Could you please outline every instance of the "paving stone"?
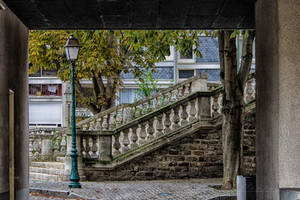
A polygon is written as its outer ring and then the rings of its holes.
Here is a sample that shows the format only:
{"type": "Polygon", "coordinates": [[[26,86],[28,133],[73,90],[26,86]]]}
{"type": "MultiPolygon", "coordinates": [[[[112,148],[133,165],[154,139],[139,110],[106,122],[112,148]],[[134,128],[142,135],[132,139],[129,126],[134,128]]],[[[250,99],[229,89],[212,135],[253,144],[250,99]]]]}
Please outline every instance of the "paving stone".
{"type": "MultiPolygon", "coordinates": [[[[221,179],[185,179],[183,180],[172,180],[150,181],[131,181],[99,182],[82,182],[82,189],[72,189],[68,188],[68,182],[56,182],[30,181],[30,187],[35,188],[39,188],[47,190],[54,190],[67,191],[71,194],[79,195],[85,199],[96,200],[96,199],[105,200],[158,200],[162,199],[164,200],[168,199],[185,200],[208,200],[220,196],[232,196],[236,195],[236,191],[232,190],[228,191],[217,190],[207,185],[216,185],[221,184],[221,179]]],[[[39,199],[31,195],[30,200],[34,200],[39,199]]],[[[40,199],[48,199],[45,197],[41,198],[40,199]]]]}

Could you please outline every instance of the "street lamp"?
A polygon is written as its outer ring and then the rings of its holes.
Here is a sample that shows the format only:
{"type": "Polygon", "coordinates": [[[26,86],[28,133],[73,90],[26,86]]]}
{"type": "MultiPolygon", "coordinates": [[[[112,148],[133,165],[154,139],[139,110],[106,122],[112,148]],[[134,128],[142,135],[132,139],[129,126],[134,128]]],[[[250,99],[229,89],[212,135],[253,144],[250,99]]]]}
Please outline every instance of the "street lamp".
{"type": "Polygon", "coordinates": [[[71,84],[72,104],[72,115],[71,119],[72,131],[72,139],[71,160],[72,164],[71,169],[70,180],[69,187],[72,188],[81,188],[81,184],[79,182],[80,178],[78,172],[78,164],[77,160],[78,156],[76,146],[76,136],[75,115],[75,98],[74,77],[74,71],[75,61],[77,60],[80,47],[80,46],[77,39],[71,34],[69,38],[66,43],[65,48],[67,60],[71,62],[71,84]]]}

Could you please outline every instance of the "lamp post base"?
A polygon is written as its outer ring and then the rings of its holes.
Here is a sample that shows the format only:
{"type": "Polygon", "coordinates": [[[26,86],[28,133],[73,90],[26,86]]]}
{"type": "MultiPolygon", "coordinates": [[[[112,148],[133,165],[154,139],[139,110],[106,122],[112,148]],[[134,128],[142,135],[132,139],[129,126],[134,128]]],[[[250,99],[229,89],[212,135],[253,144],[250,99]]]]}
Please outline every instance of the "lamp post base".
{"type": "Polygon", "coordinates": [[[70,182],[68,186],[70,187],[68,188],[81,188],[81,184],[78,182],[70,182]]]}

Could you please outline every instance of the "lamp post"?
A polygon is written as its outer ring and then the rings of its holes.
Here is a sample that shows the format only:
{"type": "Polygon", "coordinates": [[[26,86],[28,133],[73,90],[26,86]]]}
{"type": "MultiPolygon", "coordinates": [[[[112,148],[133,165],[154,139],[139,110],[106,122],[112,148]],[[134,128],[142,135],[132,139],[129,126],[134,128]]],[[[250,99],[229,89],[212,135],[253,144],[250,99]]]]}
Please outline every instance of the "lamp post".
{"type": "Polygon", "coordinates": [[[74,69],[75,63],[78,57],[78,53],[80,48],[80,46],[77,39],[71,34],[69,38],[66,43],[65,48],[67,60],[71,62],[71,84],[72,104],[72,115],[71,119],[72,133],[72,139],[71,160],[72,164],[71,169],[70,180],[69,187],[72,188],[81,188],[81,184],[79,182],[80,178],[78,172],[78,161],[77,163],[78,156],[76,146],[76,136],[75,115],[75,98],[74,77],[74,69]]]}

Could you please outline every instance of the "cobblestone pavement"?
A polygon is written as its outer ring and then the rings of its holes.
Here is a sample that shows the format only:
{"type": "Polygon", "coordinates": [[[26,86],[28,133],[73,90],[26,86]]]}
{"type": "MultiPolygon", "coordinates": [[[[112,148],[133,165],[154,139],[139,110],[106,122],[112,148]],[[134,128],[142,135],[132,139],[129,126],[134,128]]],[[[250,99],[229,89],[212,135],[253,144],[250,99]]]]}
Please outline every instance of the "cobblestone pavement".
{"type": "MultiPolygon", "coordinates": [[[[30,188],[39,188],[51,190],[65,190],[79,195],[85,199],[114,200],[185,200],[207,200],[219,196],[227,196],[236,195],[236,191],[227,191],[217,190],[207,186],[210,185],[217,185],[221,184],[221,179],[191,179],[187,180],[177,180],[155,181],[134,181],[112,182],[82,182],[82,189],[68,189],[68,182],[52,182],[30,181],[30,188]]],[[[31,200],[44,199],[55,199],[51,197],[39,197],[31,195],[31,200]]],[[[58,200],[63,198],[54,198],[58,200]]]]}

